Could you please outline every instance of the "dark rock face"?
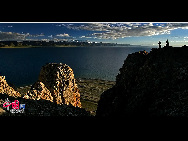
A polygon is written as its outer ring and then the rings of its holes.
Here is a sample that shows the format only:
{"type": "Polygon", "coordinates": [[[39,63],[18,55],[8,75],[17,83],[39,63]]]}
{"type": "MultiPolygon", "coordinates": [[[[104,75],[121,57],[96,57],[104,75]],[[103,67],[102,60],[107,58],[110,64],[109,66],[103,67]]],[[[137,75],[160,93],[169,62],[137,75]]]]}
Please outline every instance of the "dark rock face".
{"type": "Polygon", "coordinates": [[[149,54],[143,51],[129,54],[124,63],[119,73],[116,78],[116,85],[102,94],[100,100],[98,104],[97,112],[97,116],[122,116],[133,117],[137,116],[142,117],[142,116],[147,117],[188,117],[188,54],[188,48],[184,47],[175,48],[169,47],[170,48],[153,49],[149,54]]]}

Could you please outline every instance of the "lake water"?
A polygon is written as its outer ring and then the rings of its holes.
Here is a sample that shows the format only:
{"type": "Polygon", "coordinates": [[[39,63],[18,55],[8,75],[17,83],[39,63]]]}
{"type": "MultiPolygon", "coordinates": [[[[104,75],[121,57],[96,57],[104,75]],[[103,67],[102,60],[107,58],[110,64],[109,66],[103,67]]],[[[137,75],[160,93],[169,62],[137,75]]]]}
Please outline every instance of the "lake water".
{"type": "Polygon", "coordinates": [[[0,75],[4,75],[8,83],[12,83],[16,86],[21,86],[33,84],[38,78],[40,71],[41,67],[47,63],[63,63],[68,65],[72,68],[74,72],[75,78],[93,78],[107,80],[111,80],[115,81],[116,76],[119,72],[119,70],[122,66],[125,59],[126,59],[127,55],[134,52],[146,50],[147,52],[151,51],[151,48],[145,47],[66,47],[62,48],[54,47],[43,47],[39,48],[0,48],[0,75]]]}

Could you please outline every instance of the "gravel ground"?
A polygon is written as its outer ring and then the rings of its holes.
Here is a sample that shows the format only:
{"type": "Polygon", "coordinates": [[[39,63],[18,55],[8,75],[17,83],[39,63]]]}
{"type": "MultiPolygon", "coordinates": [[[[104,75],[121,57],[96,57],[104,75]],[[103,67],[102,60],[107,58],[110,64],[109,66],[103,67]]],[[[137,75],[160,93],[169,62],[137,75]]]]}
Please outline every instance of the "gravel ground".
{"type": "Polygon", "coordinates": [[[95,79],[83,79],[80,78],[76,80],[76,82],[78,86],[79,91],[81,95],[81,99],[90,101],[95,103],[99,103],[98,102],[100,98],[100,95],[106,90],[114,86],[115,85],[115,81],[111,81],[95,79]]]}

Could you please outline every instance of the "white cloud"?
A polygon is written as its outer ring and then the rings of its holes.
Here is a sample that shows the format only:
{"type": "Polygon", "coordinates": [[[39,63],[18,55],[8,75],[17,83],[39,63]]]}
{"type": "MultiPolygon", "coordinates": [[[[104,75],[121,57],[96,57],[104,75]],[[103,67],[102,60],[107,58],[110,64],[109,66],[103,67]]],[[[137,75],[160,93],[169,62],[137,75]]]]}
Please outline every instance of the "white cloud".
{"type": "Polygon", "coordinates": [[[69,36],[71,35],[67,34],[63,33],[65,34],[58,34],[55,36],[62,37],[71,37],[69,36]]]}
{"type": "MultiPolygon", "coordinates": [[[[81,36],[78,38],[93,38],[90,36],[81,36]]],[[[75,36],[75,38],[76,38],[76,37],[75,36]]]]}
{"type": "Polygon", "coordinates": [[[53,35],[51,35],[47,37],[52,38],[53,38],[53,35]]]}

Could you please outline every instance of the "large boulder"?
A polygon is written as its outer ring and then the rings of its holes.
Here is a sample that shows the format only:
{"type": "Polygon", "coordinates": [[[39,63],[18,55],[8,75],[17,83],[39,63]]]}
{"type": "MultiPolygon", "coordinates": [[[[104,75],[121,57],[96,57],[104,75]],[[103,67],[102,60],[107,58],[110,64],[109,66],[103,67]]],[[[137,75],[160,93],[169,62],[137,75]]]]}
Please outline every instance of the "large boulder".
{"type": "Polygon", "coordinates": [[[119,73],[116,78],[116,82],[115,86],[108,90],[104,92],[101,96],[98,106],[96,114],[98,116],[114,116],[137,117],[188,117],[188,58],[187,56],[188,52],[188,48],[184,47],[175,48],[169,47],[170,48],[154,49],[149,53],[142,51],[131,54],[128,55],[119,73]]]}
{"type": "Polygon", "coordinates": [[[70,105],[70,104],[76,107],[81,107],[80,96],[77,85],[75,82],[74,74],[73,71],[68,65],[60,63],[50,63],[42,67],[39,75],[38,82],[34,84],[28,94],[24,96],[24,98],[37,99],[46,99],[54,102],[58,104],[63,104],[70,105]]]}

